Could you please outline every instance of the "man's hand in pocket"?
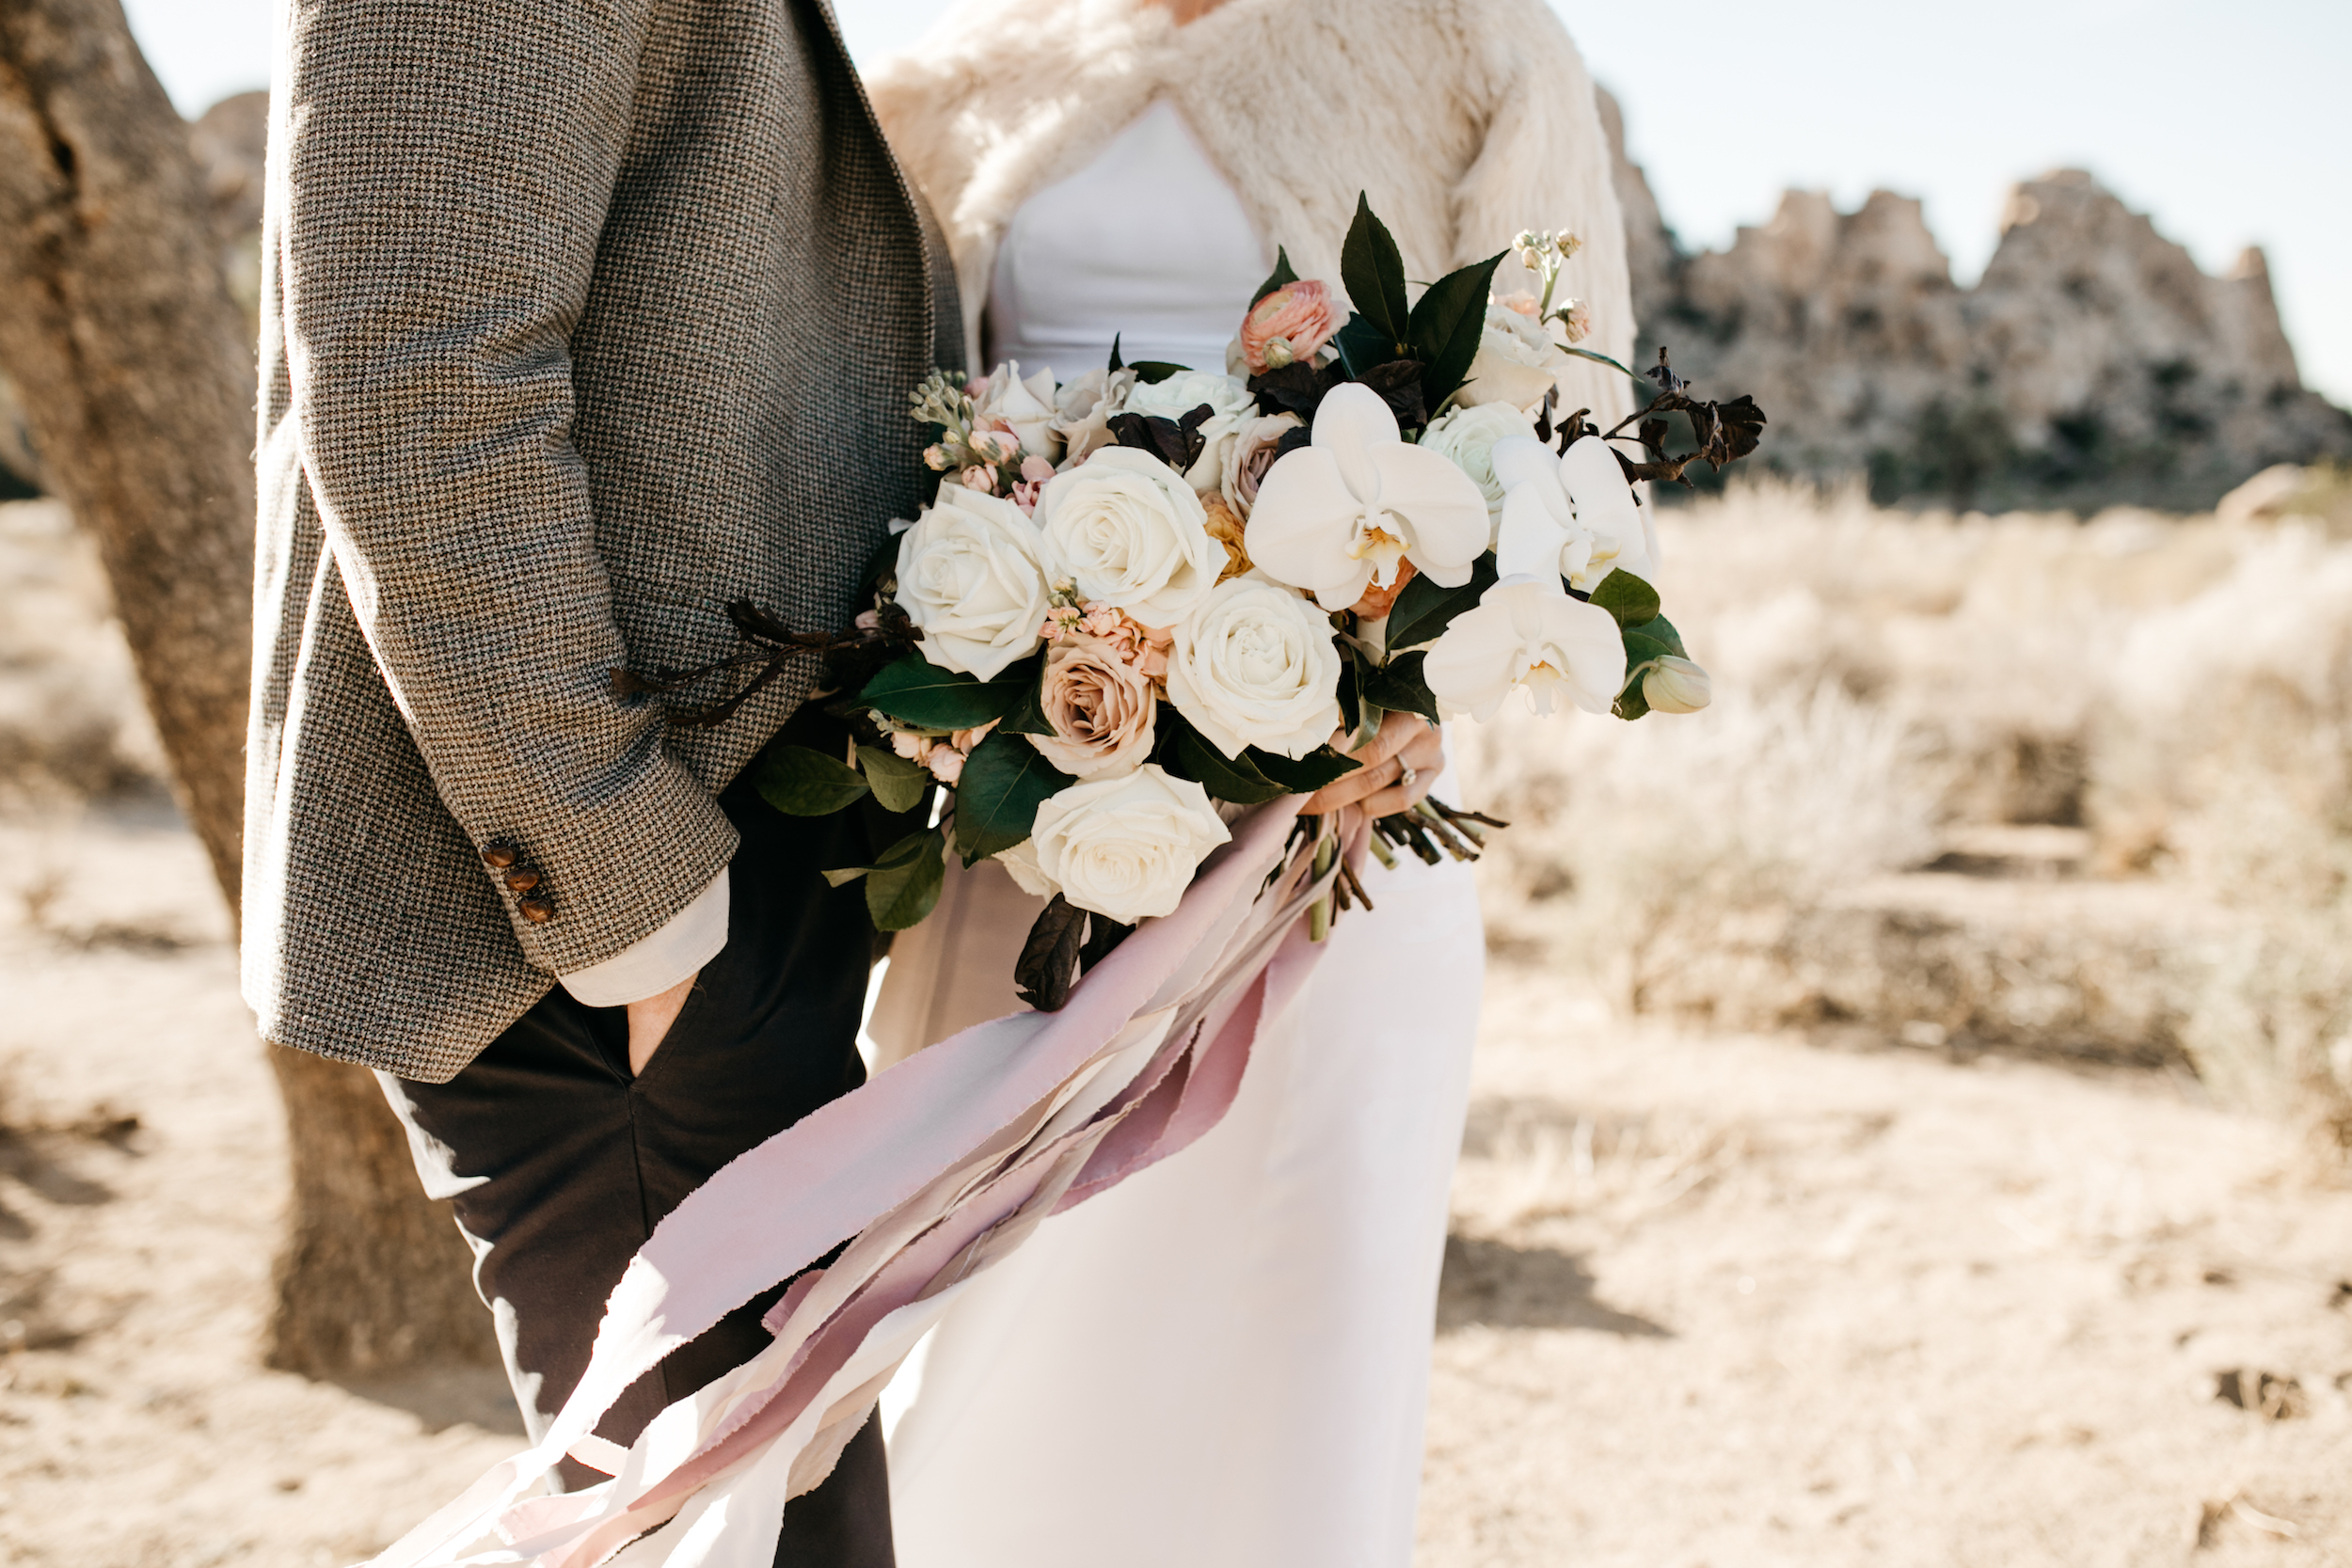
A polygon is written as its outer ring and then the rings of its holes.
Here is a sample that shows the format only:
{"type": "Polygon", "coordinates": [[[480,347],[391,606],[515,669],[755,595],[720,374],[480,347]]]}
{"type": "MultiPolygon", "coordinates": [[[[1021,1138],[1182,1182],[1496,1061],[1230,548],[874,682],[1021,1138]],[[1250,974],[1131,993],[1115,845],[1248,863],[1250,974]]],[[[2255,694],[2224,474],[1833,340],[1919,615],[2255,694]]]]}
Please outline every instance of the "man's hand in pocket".
{"type": "Polygon", "coordinates": [[[642,1075],[669,1031],[698,978],[699,973],[655,995],[627,1004],[629,1066],[632,1077],[642,1075]]]}

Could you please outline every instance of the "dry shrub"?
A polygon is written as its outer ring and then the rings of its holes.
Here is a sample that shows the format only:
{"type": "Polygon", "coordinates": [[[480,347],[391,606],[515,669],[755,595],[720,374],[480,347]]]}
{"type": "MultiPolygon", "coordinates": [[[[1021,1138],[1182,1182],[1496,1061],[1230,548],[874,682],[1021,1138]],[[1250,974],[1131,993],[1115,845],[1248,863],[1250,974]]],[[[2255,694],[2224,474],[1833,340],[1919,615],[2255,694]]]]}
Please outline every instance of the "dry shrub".
{"type": "MultiPolygon", "coordinates": [[[[1485,880],[1499,948],[1575,965],[1631,1010],[1681,1012],[1744,1026],[1850,1018],[1899,1034],[2159,1060],[2182,1045],[2218,1094],[2352,1127],[2352,546],[2319,517],[2231,524],[2119,511],[2094,518],[1914,515],[1873,510],[1861,496],[1765,483],[1665,515],[1668,609],[1716,679],[1717,705],[1704,715],[1638,722],[1515,715],[1465,736],[1473,797],[1519,821],[1490,856],[1485,880]],[[2131,882],[2098,906],[2118,919],[2084,919],[2082,899],[2016,897],[1981,918],[1859,895],[1933,858],[1940,834],[1970,823],[2081,824],[2092,832],[2096,872],[2131,882]]],[[[2311,483],[2312,506],[2332,515],[2334,489],[2311,483]]]]}

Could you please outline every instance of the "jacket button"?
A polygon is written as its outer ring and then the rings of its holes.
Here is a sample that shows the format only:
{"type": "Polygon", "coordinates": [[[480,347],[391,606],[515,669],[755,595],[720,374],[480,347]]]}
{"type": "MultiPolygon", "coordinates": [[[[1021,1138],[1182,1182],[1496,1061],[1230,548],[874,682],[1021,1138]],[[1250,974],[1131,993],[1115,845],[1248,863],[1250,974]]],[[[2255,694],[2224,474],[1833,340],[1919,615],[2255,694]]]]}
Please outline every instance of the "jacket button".
{"type": "Polygon", "coordinates": [[[541,881],[541,873],[534,868],[527,866],[516,866],[505,871],[502,879],[507,889],[518,895],[531,893],[541,881]]]}
{"type": "Polygon", "coordinates": [[[534,924],[546,924],[553,919],[554,908],[551,898],[542,893],[524,897],[518,901],[518,908],[526,919],[534,924]]]}
{"type": "Polygon", "coordinates": [[[485,845],[480,851],[482,860],[492,868],[502,870],[515,864],[519,858],[519,850],[514,844],[503,840],[497,840],[485,845]]]}

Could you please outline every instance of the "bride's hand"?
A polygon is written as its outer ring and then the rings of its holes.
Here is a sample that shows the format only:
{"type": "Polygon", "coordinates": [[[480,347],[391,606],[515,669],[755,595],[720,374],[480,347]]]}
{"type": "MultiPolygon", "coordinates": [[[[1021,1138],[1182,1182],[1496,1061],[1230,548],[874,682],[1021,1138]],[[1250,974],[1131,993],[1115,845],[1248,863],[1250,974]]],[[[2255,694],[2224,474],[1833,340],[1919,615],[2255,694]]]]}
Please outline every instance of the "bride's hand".
{"type": "Polygon", "coordinates": [[[1427,796],[1446,763],[1441,731],[1418,715],[1391,710],[1374,740],[1351,754],[1362,766],[1310,796],[1301,806],[1301,815],[1323,815],[1353,803],[1375,818],[1402,812],[1427,796]]]}

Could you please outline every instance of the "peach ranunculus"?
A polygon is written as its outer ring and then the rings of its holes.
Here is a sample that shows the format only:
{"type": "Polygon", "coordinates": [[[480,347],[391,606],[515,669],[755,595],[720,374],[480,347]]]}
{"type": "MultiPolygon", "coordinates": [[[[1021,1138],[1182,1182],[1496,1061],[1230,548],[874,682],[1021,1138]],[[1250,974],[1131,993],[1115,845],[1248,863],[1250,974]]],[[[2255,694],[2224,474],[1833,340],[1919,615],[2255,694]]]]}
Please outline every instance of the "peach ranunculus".
{"type": "Polygon", "coordinates": [[[1321,280],[1295,280],[1268,293],[1248,311],[1240,331],[1240,345],[1245,361],[1252,372],[1260,373],[1311,357],[1332,336],[1337,327],[1328,289],[1321,280]]]}
{"type": "Polygon", "coordinates": [[[1046,656],[1039,698],[1044,714],[1056,732],[1051,736],[1032,735],[1028,737],[1039,752],[1060,771],[1084,780],[1134,768],[1148,757],[1153,744],[1155,702],[1150,681],[1134,662],[1108,642],[1082,637],[1058,641],[1046,656]]]}

